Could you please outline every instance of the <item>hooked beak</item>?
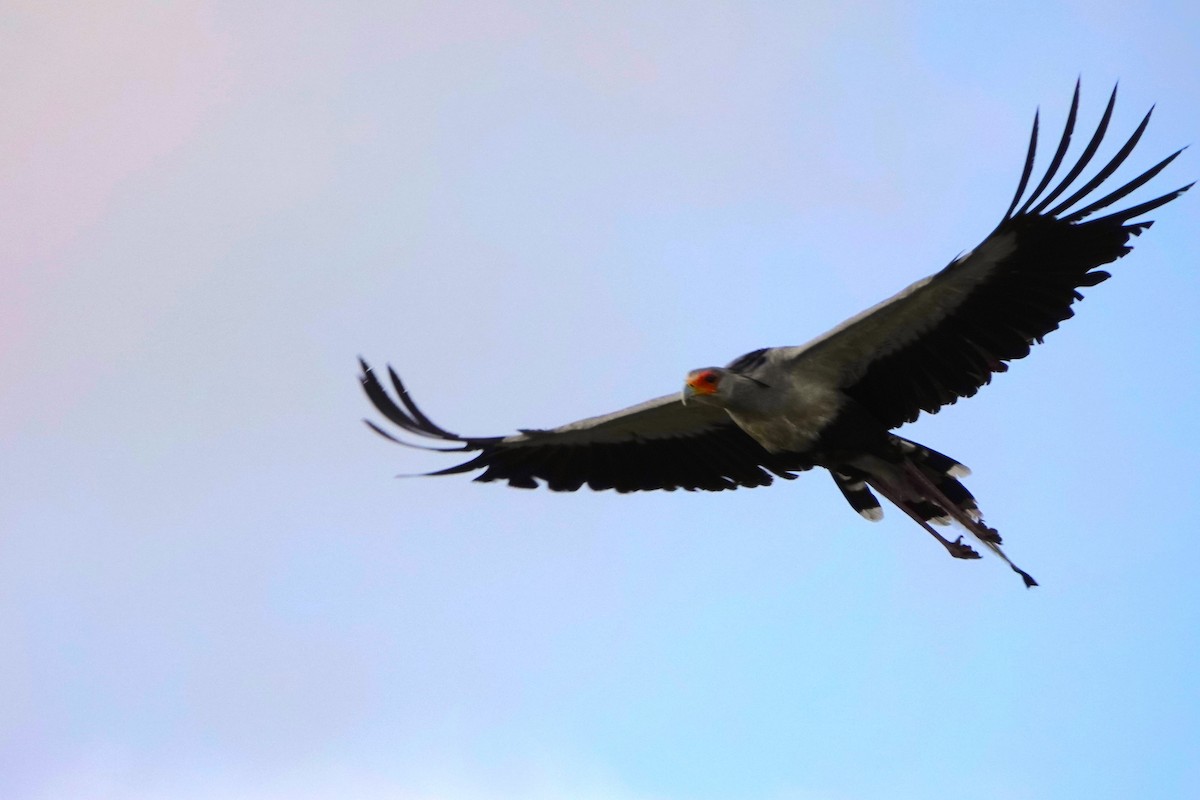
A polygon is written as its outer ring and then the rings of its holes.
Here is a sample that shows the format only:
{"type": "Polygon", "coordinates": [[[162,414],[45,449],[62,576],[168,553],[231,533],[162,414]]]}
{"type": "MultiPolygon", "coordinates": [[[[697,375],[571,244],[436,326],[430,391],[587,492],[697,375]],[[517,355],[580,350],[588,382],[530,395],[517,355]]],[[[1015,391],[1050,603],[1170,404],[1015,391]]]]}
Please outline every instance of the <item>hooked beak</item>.
{"type": "Polygon", "coordinates": [[[717,388],[714,377],[709,370],[698,370],[689,374],[682,390],[681,401],[685,406],[693,397],[716,394],[717,388]]]}

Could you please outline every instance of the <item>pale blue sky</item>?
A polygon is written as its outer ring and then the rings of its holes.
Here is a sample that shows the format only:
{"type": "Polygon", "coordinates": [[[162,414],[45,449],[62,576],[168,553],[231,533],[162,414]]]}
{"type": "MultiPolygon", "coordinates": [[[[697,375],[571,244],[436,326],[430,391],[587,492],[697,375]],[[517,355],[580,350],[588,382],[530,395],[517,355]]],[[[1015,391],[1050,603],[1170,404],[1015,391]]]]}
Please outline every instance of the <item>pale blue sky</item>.
{"type": "MultiPolygon", "coordinates": [[[[686,371],[765,345],[798,344],[939,267],[991,231],[1015,189],[1035,106],[1055,136],[1082,74],[1081,126],[1095,124],[1113,81],[1121,80],[1114,139],[1160,104],[1129,173],[1200,137],[1200,14],[1191,3],[866,4],[522,3],[38,2],[0,9],[0,321],[0,796],[7,800],[680,799],[1200,797],[1200,603],[1192,541],[1200,504],[1195,488],[1200,199],[1194,194],[1154,213],[1158,223],[1061,331],[975,398],[905,430],[975,469],[969,484],[1015,560],[1043,583],[1030,592],[999,561],[955,562],[898,512],[871,526],[852,513],[823,474],[752,492],[636,495],[527,492],[455,479],[393,480],[450,462],[390,445],[367,431],[354,357],[395,364],[435,421],[469,435],[557,424],[673,391],[686,371]]],[[[1200,177],[1191,151],[1156,182],[1163,191],[1200,177]]]]}

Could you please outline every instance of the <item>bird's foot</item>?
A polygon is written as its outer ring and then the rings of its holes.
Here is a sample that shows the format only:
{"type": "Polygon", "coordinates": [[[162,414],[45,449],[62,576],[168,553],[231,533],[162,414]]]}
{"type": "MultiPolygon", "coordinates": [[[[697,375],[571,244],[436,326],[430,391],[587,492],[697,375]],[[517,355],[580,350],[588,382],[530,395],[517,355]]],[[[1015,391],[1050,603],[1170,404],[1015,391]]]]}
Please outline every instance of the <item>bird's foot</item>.
{"type": "Polygon", "coordinates": [[[998,545],[1002,543],[1001,537],[996,529],[983,524],[980,521],[979,528],[980,530],[975,533],[983,541],[998,545]]]}
{"type": "Polygon", "coordinates": [[[981,556],[969,545],[962,541],[962,536],[960,536],[953,542],[943,540],[943,543],[948,551],[953,557],[961,559],[979,559],[981,556]]]}

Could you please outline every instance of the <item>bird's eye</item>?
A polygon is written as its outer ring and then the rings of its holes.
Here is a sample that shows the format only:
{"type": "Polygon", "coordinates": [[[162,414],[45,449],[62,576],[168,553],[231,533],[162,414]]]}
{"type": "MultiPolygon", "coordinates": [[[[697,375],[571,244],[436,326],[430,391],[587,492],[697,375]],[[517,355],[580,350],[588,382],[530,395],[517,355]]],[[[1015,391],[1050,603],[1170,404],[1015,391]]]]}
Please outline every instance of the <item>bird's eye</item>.
{"type": "Polygon", "coordinates": [[[712,373],[707,373],[703,378],[704,383],[711,385],[716,383],[717,379],[716,375],[712,373]]]}

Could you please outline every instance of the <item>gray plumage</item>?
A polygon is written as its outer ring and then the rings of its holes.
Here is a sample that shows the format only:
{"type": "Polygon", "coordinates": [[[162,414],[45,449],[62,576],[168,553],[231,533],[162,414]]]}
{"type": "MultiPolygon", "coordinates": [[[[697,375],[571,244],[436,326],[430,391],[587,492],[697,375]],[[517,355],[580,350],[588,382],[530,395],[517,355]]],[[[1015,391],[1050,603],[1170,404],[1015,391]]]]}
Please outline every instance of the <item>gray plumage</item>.
{"type": "Polygon", "coordinates": [[[402,432],[441,442],[434,447],[403,439],[368,421],[373,430],[392,441],[425,449],[474,454],[467,460],[428,475],[480,472],[475,481],[503,480],[516,487],[574,491],[585,485],[595,490],[720,490],[762,486],[818,466],[829,470],[848,504],[870,521],[883,516],[877,493],[902,510],[957,558],[979,558],[969,544],[944,538],[930,525],[956,522],[1020,574],[1028,587],[1037,583],[1006,558],[995,530],[985,525],[975,500],[960,481],[969,471],[951,458],[893,434],[890,430],[974,393],[1071,316],[1081,290],[1111,277],[1101,268],[1130,252],[1129,241],[1152,224],[1134,220],[1180,196],[1191,184],[1142,203],[1096,217],[1159,174],[1180,151],[1104,195],[1095,196],[1135,147],[1150,119],[1149,113],[1116,154],[1088,180],[1080,181],[1106,134],[1115,102],[1115,88],[1094,134],[1063,178],[1058,178],[1074,130],[1079,104],[1078,83],[1064,130],[1044,176],[1027,196],[1039,132],[1037,116],[1017,192],[999,225],[985,240],[938,272],[802,346],[758,349],[726,365],[690,371],[683,390],[612,413],[545,430],[523,430],[511,436],[464,437],[437,426],[416,406],[395,371],[388,369],[392,395],[365,361],[360,382],[375,408],[402,432]]]}

